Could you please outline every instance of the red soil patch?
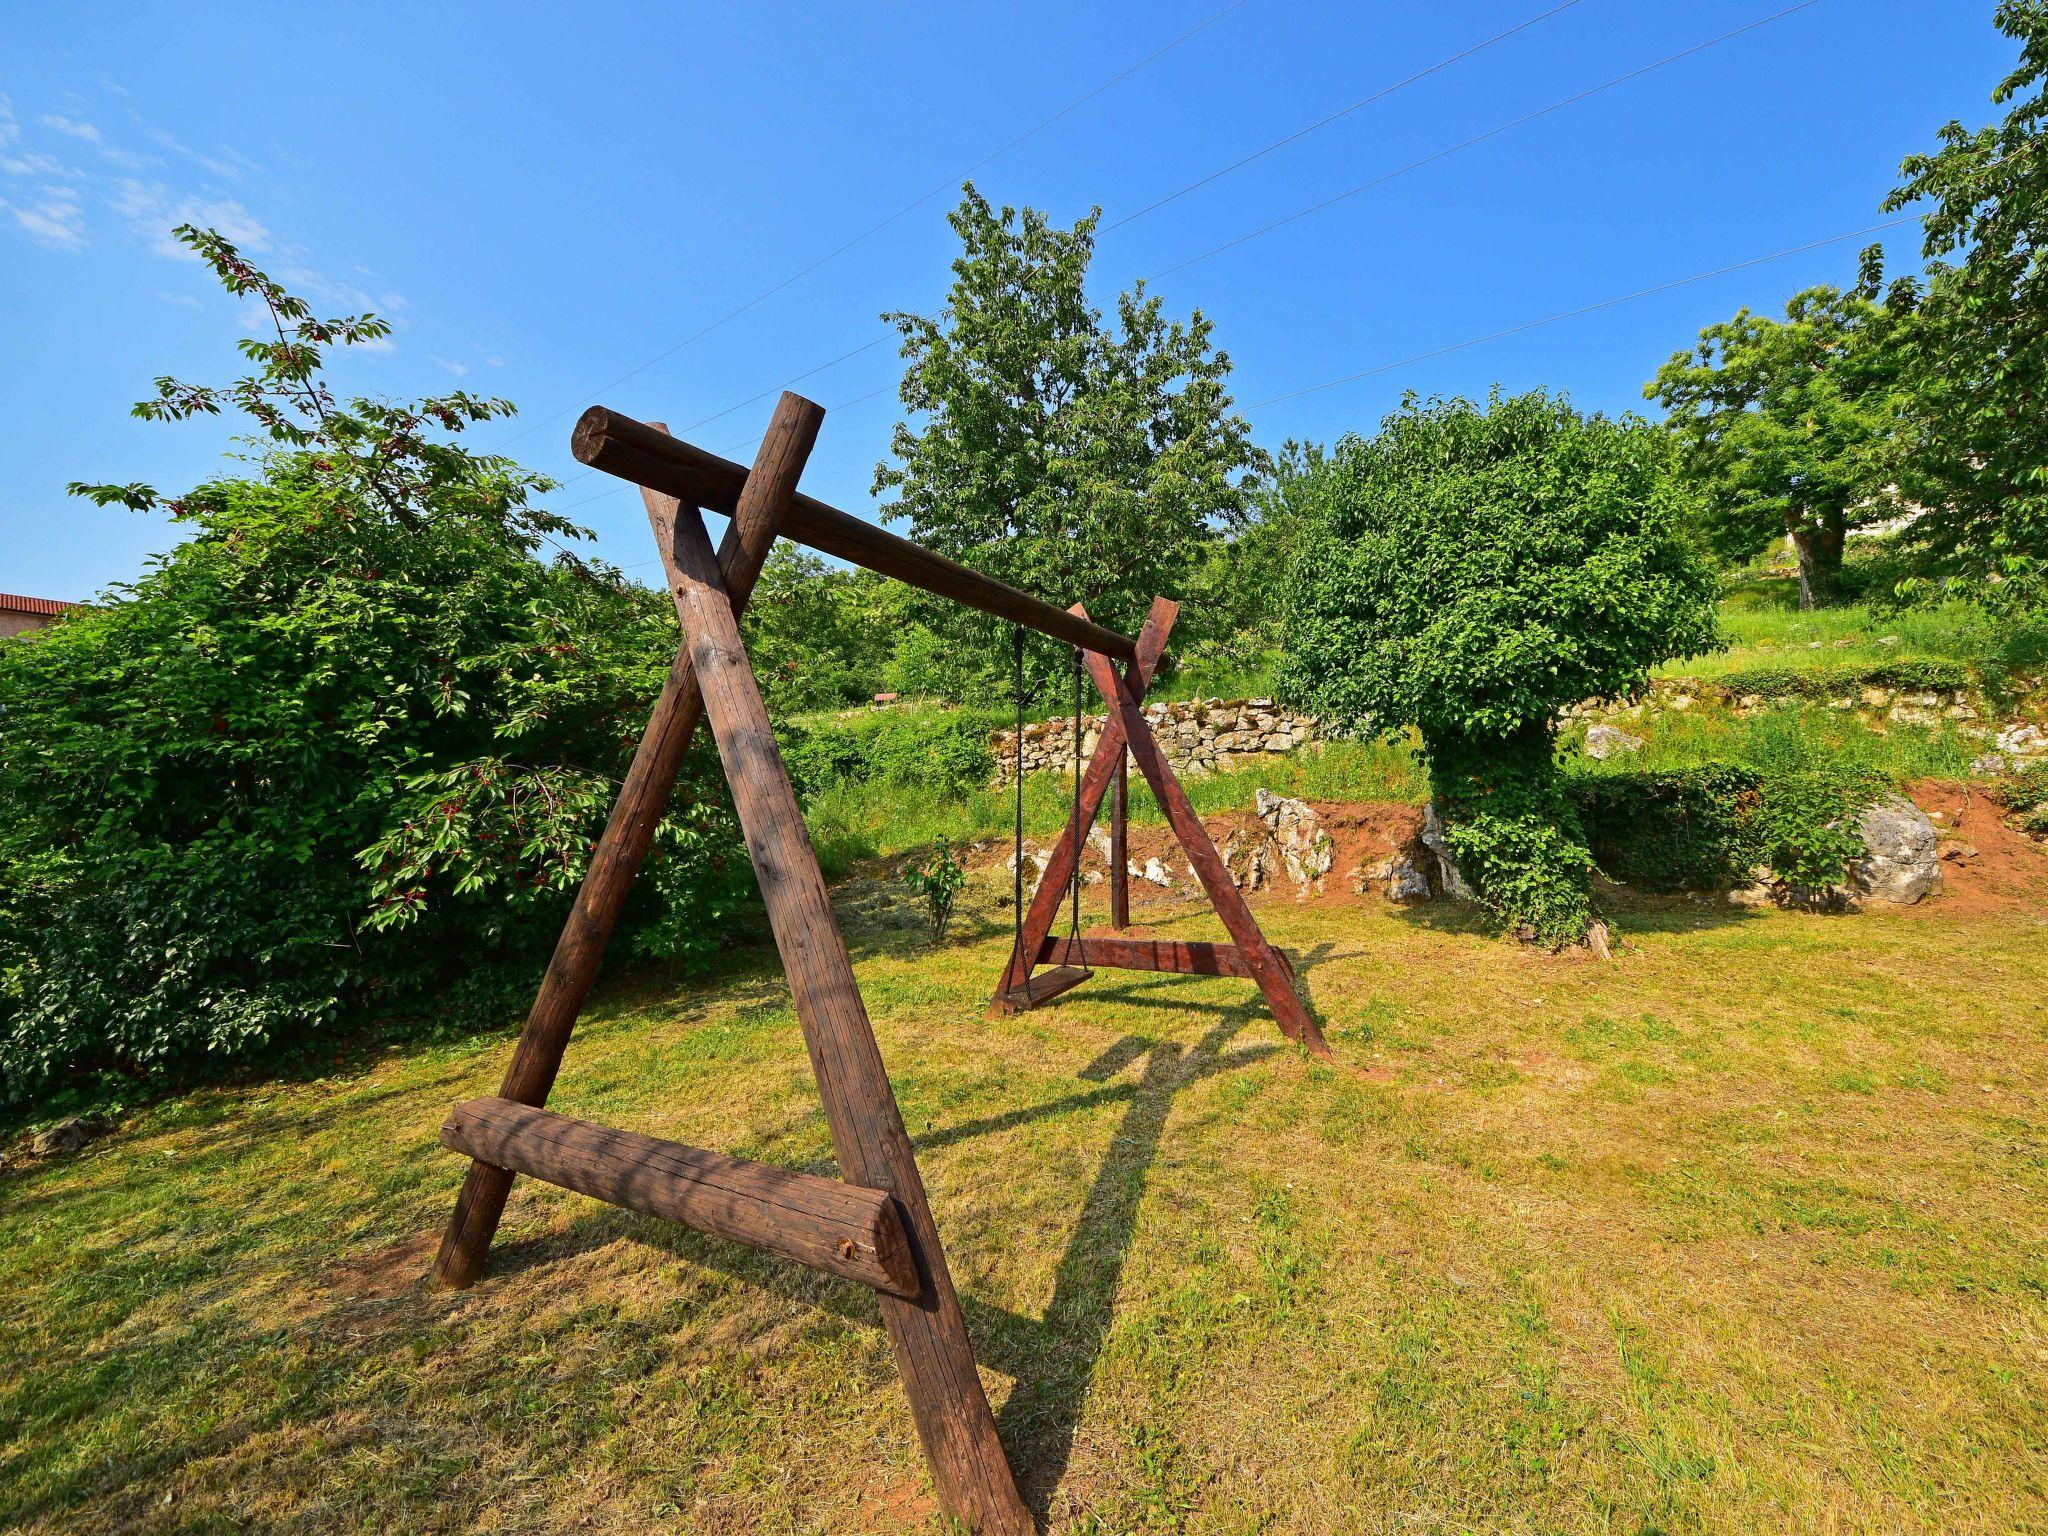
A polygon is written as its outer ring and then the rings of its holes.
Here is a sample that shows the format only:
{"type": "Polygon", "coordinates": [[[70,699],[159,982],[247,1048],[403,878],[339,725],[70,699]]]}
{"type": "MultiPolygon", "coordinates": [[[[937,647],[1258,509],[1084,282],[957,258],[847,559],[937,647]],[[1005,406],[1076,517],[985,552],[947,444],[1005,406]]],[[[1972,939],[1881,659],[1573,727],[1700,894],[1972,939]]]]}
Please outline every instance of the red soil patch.
{"type": "Polygon", "coordinates": [[[1940,914],[1970,916],[2022,909],[2048,913],[2048,853],[2004,820],[2001,807],[1985,789],[1949,781],[1923,781],[1907,787],[1910,799],[1935,819],[1944,841],[1941,891],[1907,911],[1916,915],[1940,914]]]}

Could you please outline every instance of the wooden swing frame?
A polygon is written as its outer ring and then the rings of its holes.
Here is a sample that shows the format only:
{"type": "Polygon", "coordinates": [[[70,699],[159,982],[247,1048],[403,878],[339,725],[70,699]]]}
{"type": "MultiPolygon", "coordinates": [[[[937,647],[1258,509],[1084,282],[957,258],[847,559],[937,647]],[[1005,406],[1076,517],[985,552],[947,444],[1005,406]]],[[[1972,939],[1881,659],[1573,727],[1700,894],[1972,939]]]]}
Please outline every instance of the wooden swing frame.
{"type": "Polygon", "coordinates": [[[993,1536],[1026,1536],[1034,1530],[996,1431],[920,1174],[737,622],[778,535],[1054,637],[1080,649],[1110,712],[1063,841],[1041,879],[994,1005],[1000,1013],[1037,1005],[1085,976],[1088,964],[1255,979],[1287,1036],[1328,1055],[1284,960],[1262,936],[1144,722],[1139,702],[1164,651],[1177,606],[1159,598],[1136,641],[1037,600],[795,490],[825,414],[815,403],[784,393],[749,470],[599,406],[583,413],[571,439],[578,460],[639,485],[684,636],[540,985],[497,1097],[457,1105],[441,1128],[442,1143],[472,1160],[434,1265],[439,1282],[461,1288],[478,1280],[514,1179],[520,1173],[859,1281],[875,1290],[940,1502],[949,1515],[993,1536]],[[544,1109],[578,1016],[700,720],[710,722],[820,1092],[843,1179],[822,1178],[578,1121],[544,1109]],[[1081,841],[1114,779],[1113,925],[1128,926],[1123,783],[1127,759],[1136,759],[1232,938],[1230,945],[1104,936],[1054,940],[1049,932],[1081,841]],[[731,517],[715,553],[701,517],[707,508],[731,517]]]}

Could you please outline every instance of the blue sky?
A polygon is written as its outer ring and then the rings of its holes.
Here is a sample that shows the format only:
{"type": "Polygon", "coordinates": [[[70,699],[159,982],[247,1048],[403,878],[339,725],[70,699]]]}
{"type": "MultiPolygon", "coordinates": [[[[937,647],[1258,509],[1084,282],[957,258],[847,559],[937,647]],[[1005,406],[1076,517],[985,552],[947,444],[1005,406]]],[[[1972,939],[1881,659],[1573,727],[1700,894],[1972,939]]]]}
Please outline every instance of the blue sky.
{"type": "MultiPolygon", "coordinates": [[[[216,224],[326,310],[375,309],[398,326],[389,346],[338,365],[344,387],[399,396],[460,386],[515,400],[520,420],[476,435],[567,481],[573,411],[589,398],[682,428],[876,338],[882,309],[942,307],[952,240],[941,218],[967,168],[991,200],[1038,205],[1067,222],[1099,203],[1107,225],[1297,129],[1552,9],[1558,0],[1193,0],[981,6],[372,5],[34,6],[10,0],[0,87],[0,590],[76,599],[133,576],[177,535],[166,521],[67,499],[68,479],[146,480],[174,492],[213,472],[232,429],[136,423],[125,412],[161,372],[214,382],[233,375],[239,313],[166,238],[181,217],[216,224]],[[695,342],[682,341],[926,195],[930,198],[695,342]]],[[[1463,142],[1785,8],[1791,0],[1576,0],[1551,16],[1103,236],[1093,275],[1099,303],[1153,273],[1171,312],[1206,311],[1235,363],[1239,398],[1266,444],[1370,428],[1403,394],[1553,386],[1601,410],[1639,408],[1641,383],[1703,324],[1854,273],[1856,239],[1411,364],[1405,360],[1558,313],[1876,224],[1898,160],[1952,117],[1979,124],[2014,50],[1991,26],[1991,0],[1825,0],[1461,149],[1463,142]],[[1187,266],[1189,259],[1396,170],[1394,179],[1187,266]],[[1310,385],[1384,367],[1357,383],[1278,400],[1310,385]]],[[[807,490],[860,511],[892,422],[898,359],[887,341],[795,386],[831,408],[807,490]]],[[[597,533],[596,552],[644,575],[652,552],[636,496],[589,475],[550,499],[597,533]]],[[[744,459],[767,400],[694,427],[692,440],[744,459]]],[[[1885,237],[1896,269],[1918,261],[1911,225],[1885,237]]]]}

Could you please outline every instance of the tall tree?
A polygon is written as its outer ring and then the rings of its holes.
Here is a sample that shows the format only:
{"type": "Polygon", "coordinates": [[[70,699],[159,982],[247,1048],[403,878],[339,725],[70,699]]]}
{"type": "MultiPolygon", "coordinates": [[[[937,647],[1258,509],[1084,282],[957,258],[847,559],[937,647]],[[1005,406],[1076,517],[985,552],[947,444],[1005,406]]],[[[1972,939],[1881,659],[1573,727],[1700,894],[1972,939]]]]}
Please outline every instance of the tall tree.
{"type": "Polygon", "coordinates": [[[1906,353],[1910,430],[1902,437],[1901,476],[1907,491],[1928,509],[1908,532],[1908,543],[1920,556],[1922,582],[1961,580],[1984,594],[2040,601],[2048,587],[2048,304],[2048,29],[2048,0],[2004,0],[1995,13],[1998,27],[2021,44],[2020,64],[1999,84],[1991,100],[2011,108],[2001,123],[1971,131],[1954,121],[1941,130],[1939,150],[1907,158],[1888,210],[1925,202],[1925,253],[1934,263],[1906,353]]]}
{"type": "MultiPolygon", "coordinates": [[[[1249,485],[1268,465],[1224,388],[1231,363],[1212,346],[1211,324],[1196,310],[1185,322],[1169,320],[1141,284],[1118,296],[1111,325],[1084,292],[1100,210],[1061,230],[1038,210],[995,209],[969,184],[948,220],[962,244],[945,310],[934,316],[892,312],[908,364],[898,394],[915,421],[895,426],[891,462],[877,465],[874,491],[893,494],[883,516],[908,520],[917,541],[1062,605],[1082,600],[1099,622],[1129,631],[1140,621],[1151,595],[1175,592],[1202,560],[1206,543],[1245,515],[1249,485]]],[[[1006,627],[948,605],[923,603],[919,610],[967,675],[984,689],[1008,672],[1010,652],[1006,627]]],[[[1043,677],[1066,663],[1039,646],[1031,663],[1043,677]]]]}
{"type": "Polygon", "coordinates": [[[1731,320],[1705,328],[1695,349],[1673,355],[1644,392],[1662,402],[1687,449],[1686,464],[1704,492],[1704,525],[1710,541],[1725,558],[1747,559],[1788,534],[1798,554],[1801,608],[1811,608],[1835,598],[1848,528],[1892,515],[1896,510],[1889,457],[1899,416],[1898,351],[1892,343],[1904,317],[1860,289],[1848,291],[1820,285],[1793,297],[1781,322],[1740,309],[1731,320]]]}

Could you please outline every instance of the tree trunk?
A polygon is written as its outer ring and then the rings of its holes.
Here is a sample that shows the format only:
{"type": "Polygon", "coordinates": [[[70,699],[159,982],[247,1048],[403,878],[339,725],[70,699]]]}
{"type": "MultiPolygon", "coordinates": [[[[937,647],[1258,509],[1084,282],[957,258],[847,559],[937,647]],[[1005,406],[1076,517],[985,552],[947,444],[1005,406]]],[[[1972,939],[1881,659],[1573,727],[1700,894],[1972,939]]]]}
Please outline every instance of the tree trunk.
{"type": "Polygon", "coordinates": [[[1788,533],[1799,556],[1799,608],[1806,611],[1831,604],[1837,596],[1846,538],[1846,513],[1838,509],[1818,513],[1818,526],[1788,518],[1788,533]]]}

